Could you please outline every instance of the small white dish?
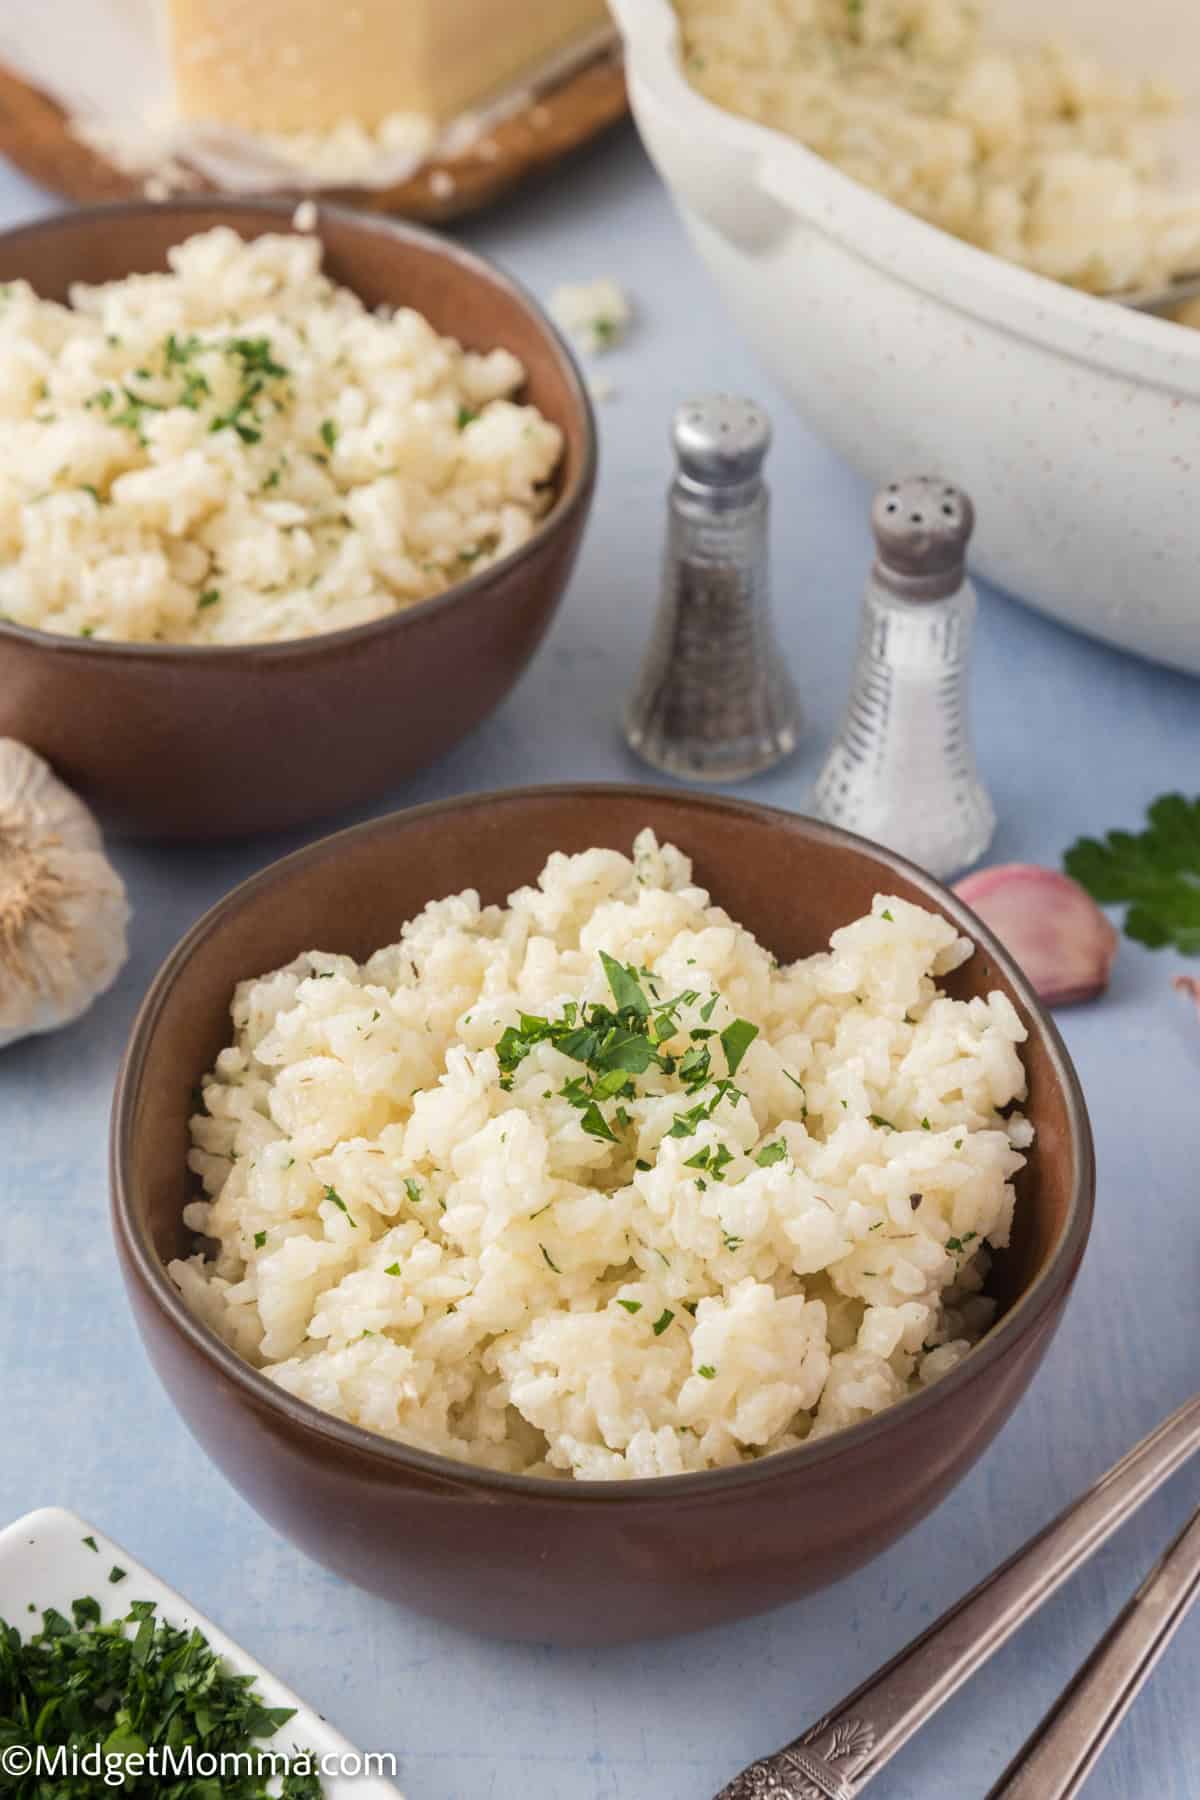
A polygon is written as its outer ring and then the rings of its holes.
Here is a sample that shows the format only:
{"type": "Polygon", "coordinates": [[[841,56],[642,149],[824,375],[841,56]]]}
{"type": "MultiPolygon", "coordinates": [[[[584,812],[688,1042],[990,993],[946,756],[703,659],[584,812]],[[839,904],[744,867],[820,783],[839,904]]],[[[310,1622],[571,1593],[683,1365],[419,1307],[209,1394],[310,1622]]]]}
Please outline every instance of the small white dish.
{"type": "Polygon", "coordinates": [[[269,1708],[294,1708],[296,1716],[273,1737],[261,1740],[262,1750],[307,1752],[315,1759],[338,1759],[344,1773],[321,1773],[326,1800],[401,1800],[398,1788],[378,1774],[354,1772],[364,1766],[361,1754],[317,1713],[202,1614],[106,1535],[65,1509],[49,1508],[32,1512],[0,1532],[0,1616],[27,1637],[40,1628],[42,1611],[51,1606],[69,1617],[73,1600],[89,1595],[99,1601],[105,1620],[126,1614],[134,1600],[153,1600],[159,1616],[178,1628],[197,1627],[233,1673],[253,1675],[259,1695],[269,1708]],[[108,1578],[114,1565],[126,1571],[125,1580],[112,1585],[108,1578]]]}

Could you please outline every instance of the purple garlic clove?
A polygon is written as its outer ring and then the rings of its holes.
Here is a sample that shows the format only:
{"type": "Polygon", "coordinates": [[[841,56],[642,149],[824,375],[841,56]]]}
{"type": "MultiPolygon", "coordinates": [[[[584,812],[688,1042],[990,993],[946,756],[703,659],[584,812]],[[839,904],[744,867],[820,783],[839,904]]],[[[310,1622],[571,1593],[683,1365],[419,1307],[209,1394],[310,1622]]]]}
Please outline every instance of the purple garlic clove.
{"type": "Polygon", "coordinates": [[[1060,872],[1033,865],[1007,864],[978,871],[957,884],[954,890],[979,916],[1018,963],[1040,997],[1050,1006],[1074,1004],[1092,999],[1106,990],[1119,939],[1116,929],[1084,889],[1060,872]]]}

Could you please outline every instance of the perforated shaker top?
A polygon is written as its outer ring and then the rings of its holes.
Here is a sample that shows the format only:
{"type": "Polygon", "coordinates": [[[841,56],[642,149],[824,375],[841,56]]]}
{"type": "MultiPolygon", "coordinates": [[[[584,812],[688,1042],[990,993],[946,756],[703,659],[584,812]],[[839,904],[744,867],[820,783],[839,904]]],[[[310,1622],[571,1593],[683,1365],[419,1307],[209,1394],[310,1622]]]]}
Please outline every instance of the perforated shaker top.
{"type": "Polygon", "coordinates": [[[976,517],[969,495],[948,482],[934,477],[912,477],[892,483],[877,494],[870,514],[877,547],[874,575],[880,584],[899,597],[916,600],[943,599],[958,590],[965,576],[966,553],[976,517]]]}
{"type": "Polygon", "coordinates": [[[719,487],[741,485],[753,480],[759,473],[771,441],[771,423],[765,412],[750,400],[727,394],[717,394],[688,401],[677,410],[673,423],[672,438],[681,474],[699,485],[719,487]]]}

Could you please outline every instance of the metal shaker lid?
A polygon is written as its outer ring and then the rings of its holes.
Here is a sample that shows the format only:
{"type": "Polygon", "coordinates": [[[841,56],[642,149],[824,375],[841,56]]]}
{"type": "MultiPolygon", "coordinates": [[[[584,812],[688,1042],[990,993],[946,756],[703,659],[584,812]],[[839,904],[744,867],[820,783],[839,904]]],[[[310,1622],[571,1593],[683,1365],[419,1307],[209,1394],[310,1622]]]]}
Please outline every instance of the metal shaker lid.
{"type": "Polygon", "coordinates": [[[881,585],[899,597],[915,600],[933,600],[947,597],[957,591],[965,577],[966,551],[976,518],[970,496],[952,484],[934,477],[912,477],[891,483],[877,494],[870,516],[878,550],[873,574],[881,585]]]}
{"type": "Polygon", "coordinates": [[[704,486],[738,486],[752,481],[759,473],[771,441],[771,423],[765,412],[751,400],[727,394],[716,394],[695,399],[679,407],[673,419],[672,439],[682,476],[704,486]]]}

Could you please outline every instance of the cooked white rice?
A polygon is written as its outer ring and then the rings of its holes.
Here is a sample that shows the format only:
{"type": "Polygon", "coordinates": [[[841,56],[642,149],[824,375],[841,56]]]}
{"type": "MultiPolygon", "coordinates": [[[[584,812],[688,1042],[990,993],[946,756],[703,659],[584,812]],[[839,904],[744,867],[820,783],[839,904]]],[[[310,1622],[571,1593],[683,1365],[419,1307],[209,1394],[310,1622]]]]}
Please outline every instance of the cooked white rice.
{"type": "MultiPolygon", "coordinates": [[[[994,1306],[981,1295],[990,1245],[1006,1244],[1029,1123],[1005,1109],[1025,1095],[1021,1022],[1004,995],[956,1002],[936,986],[973,948],[942,917],[886,895],[821,952],[784,969],[693,882],[689,859],[643,831],[630,859],[610,849],[551,857],[537,884],[485,909],[472,890],[431,904],[365,964],[316,950],[236,991],[233,1042],[206,1078],[189,1161],[209,1197],[187,1206],[186,1223],[216,1249],[170,1266],[190,1307],[281,1387],[327,1411],[406,1443],[497,1469],[596,1478],[664,1475],[734,1464],[865,1419],[951,1369],[990,1324],[994,1306]],[[561,1023],[566,1008],[615,1003],[601,953],[635,971],[646,1005],[677,1001],[659,1051],[677,1061],[628,1076],[634,1093],[601,1095],[586,1112],[588,1067],[546,1040],[519,1054],[505,1028],[539,1035],[522,1014],[561,1023]],[[722,1081],[750,1025],[758,1027],[729,1088],[722,1081]]],[[[622,1014],[630,1038],[646,1030],[622,1014]]]]}
{"type": "Polygon", "coordinates": [[[510,351],[466,352],[411,309],[373,313],[321,273],[321,244],[310,235],[267,235],[249,243],[223,227],[192,237],[170,252],[171,271],[72,289],[70,307],[42,299],[22,280],[0,288],[0,615],[24,626],[95,638],[213,644],[297,638],[379,619],[444,589],[525,543],[544,512],[562,446],[560,431],[533,407],[516,402],[526,371],[510,351]]]}
{"type": "MultiPolygon", "coordinates": [[[[991,43],[981,27],[990,12],[965,0],[674,0],[683,27],[685,66],[691,83],[718,105],[794,136],[861,182],[955,235],[1050,277],[1098,292],[1155,283],[1200,266],[1200,195],[1173,195],[1163,183],[1162,118],[1173,106],[1168,88],[1104,68],[1074,45],[1055,42],[1020,49],[991,43]]],[[[1003,27],[1003,7],[992,5],[989,21],[1003,27]]]]}

